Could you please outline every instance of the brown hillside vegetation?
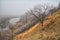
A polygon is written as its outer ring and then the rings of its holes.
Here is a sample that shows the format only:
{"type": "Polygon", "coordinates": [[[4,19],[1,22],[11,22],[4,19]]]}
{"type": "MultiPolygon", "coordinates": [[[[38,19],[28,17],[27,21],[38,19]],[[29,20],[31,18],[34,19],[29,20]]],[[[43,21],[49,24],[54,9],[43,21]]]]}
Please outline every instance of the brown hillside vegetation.
{"type": "Polygon", "coordinates": [[[43,25],[39,22],[33,26],[33,27],[26,31],[22,33],[15,36],[14,39],[15,40],[60,40],[60,10],[56,12],[51,15],[49,15],[49,16],[45,18],[43,26],[41,26],[43,25]]]}

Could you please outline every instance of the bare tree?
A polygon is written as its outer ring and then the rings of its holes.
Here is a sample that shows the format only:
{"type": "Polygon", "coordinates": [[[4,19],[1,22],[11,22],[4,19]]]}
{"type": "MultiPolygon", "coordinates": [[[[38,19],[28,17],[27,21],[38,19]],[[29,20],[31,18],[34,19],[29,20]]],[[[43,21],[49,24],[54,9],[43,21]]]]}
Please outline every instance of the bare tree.
{"type": "Polygon", "coordinates": [[[11,40],[13,40],[14,34],[14,27],[10,26],[11,34],[11,40]]]}
{"type": "Polygon", "coordinates": [[[45,17],[47,14],[46,13],[49,8],[49,6],[47,5],[39,5],[35,7],[34,10],[30,10],[31,14],[35,16],[42,24],[43,27],[43,22],[45,17]],[[38,15],[39,15],[39,16],[38,17],[38,15]]]}
{"type": "Polygon", "coordinates": [[[1,31],[0,33],[0,40],[1,40],[1,31]]]}
{"type": "Polygon", "coordinates": [[[58,5],[58,6],[60,10],[60,1],[58,5]]]}

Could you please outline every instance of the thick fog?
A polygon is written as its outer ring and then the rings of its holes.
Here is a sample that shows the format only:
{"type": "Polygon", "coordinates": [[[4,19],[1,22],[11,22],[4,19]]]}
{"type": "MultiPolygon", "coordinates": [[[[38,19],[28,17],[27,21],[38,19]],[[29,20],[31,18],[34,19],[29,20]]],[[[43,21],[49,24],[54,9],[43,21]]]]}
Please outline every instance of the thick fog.
{"type": "Polygon", "coordinates": [[[59,1],[60,0],[0,0],[0,7],[1,5],[0,10],[0,15],[3,16],[19,16],[23,14],[28,10],[34,7],[35,5],[40,4],[46,3],[49,4],[54,4],[56,7],[57,5],[59,1]]]}

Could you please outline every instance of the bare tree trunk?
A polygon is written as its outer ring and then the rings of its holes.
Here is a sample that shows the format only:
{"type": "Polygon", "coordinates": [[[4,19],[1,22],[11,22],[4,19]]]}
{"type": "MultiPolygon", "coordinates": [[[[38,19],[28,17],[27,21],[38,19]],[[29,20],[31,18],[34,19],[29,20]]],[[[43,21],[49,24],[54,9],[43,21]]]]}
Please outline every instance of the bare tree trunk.
{"type": "Polygon", "coordinates": [[[0,40],[1,40],[1,32],[0,34],[0,40]]]}
{"type": "Polygon", "coordinates": [[[13,30],[11,30],[12,32],[12,40],[13,40],[13,30]]]}

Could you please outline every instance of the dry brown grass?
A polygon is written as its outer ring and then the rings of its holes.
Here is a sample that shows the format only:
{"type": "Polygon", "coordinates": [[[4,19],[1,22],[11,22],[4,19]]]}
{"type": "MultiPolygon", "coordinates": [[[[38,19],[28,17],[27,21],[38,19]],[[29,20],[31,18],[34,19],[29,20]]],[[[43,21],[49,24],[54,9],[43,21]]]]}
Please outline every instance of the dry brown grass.
{"type": "Polygon", "coordinates": [[[60,20],[59,22],[60,18],[60,9],[59,11],[54,13],[52,16],[50,15],[45,19],[48,19],[44,21],[44,26],[41,25],[41,23],[38,23],[28,30],[23,33],[19,34],[13,38],[15,39],[13,40],[59,40],[60,36],[60,20]]]}

